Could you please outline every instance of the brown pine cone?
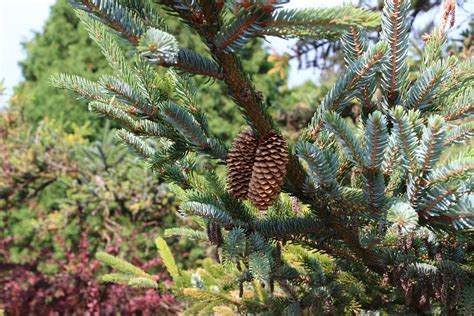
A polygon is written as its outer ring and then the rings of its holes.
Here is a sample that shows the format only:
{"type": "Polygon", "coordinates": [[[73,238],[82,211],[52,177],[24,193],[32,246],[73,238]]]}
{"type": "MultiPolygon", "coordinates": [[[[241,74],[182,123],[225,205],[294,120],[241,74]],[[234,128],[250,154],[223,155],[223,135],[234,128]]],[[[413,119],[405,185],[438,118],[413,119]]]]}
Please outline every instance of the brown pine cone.
{"type": "Polygon", "coordinates": [[[254,206],[263,211],[267,209],[274,201],[280,192],[287,169],[288,159],[288,147],[286,142],[282,136],[273,131],[263,137],[257,149],[251,177],[249,185],[249,190],[248,194],[251,201],[254,206]]]}
{"type": "Polygon", "coordinates": [[[258,143],[253,133],[252,129],[249,128],[238,135],[234,141],[228,154],[227,163],[228,170],[227,181],[228,190],[233,197],[242,200],[246,199],[248,194],[249,184],[252,174],[252,170],[253,166],[258,143]]]}

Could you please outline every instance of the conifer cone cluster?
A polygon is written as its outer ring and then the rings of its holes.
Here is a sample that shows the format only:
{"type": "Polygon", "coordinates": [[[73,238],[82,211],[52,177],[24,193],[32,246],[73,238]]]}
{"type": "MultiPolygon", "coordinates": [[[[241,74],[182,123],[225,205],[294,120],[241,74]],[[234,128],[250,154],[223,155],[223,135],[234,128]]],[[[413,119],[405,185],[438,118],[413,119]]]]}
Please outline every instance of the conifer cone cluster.
{"type": "Polygon", "coordinates": [[[263,211],[267,209],[274,201],[280,192],[283,183],[283,179],[286,173],[288,161],[288,147],[282,136],[273,131],[264,136],[258,144],[253,133],[250,129],[239,134],[235,140],[229,153],[227,162],[228,168],[228,176],[227,180],[229,192],[236,198],[243,200],[249,198],[254,206],[263,211]]]}

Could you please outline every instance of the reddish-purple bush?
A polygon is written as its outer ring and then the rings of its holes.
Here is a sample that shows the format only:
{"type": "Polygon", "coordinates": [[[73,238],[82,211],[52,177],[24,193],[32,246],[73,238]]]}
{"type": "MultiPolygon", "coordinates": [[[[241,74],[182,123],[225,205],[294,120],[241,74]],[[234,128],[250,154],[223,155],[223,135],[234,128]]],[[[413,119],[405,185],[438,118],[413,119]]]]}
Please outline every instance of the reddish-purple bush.
{"type": "MultiPolygon", "coordinates": [[[[133,289],[127,286],[101,284],[97,278],[99,264],[88,251],[87,232],[83,231],[78,251],[74,253],[69,248],[67,252],[67,259],[60,263],[60,271],[52,275],[39,271],[39,263],[47,263],[53,261],[51,250],[46,251],[33,262],[29,264],[13,264],[9,258],[0,264],[0,309],[4,309],[7,315],[114,315],[118,313],[122,315],[133,315],[137,314],[146,315],[176,315],[180,310],[180,306],[171,294],[162,294],[154,290],[133,289]]],[[[2,256],[7,254],[6,248],[11,240],[2,240],[0,244],[0,252],[2,256]]],[[[161,264],[161,260],[157,259],[142,265],[143,268],[149,269],[161,264]]],[[[163,282],[170,282],[166,275],[155,275],[163,282]]]]}

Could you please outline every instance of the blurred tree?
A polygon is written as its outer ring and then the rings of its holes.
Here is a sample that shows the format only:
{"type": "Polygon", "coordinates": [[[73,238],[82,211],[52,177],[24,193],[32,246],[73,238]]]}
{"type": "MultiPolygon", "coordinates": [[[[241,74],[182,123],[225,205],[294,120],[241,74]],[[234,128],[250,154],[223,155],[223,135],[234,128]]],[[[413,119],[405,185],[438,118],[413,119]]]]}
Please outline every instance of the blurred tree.
{"type": "MultiPolygon", "coordinates": [[[[100,75],[107,72],[106,61],[100,53],[100,49],[89,39],[83,26],[79,24],[74,12],[67,4],[65,0],[60,0],[52,6],[50,16],[46,22],[43,31],[35,34],[34,38],[30,41],[23,43],[27,56],[20,64],[25,80],[16,87],[12,103],[24,108],[23,112],[28,123],[37,123],[42,120],[46,112],[50,118],[66,121],[73,121],[80,125],[91,119],[93,115],[89,113],[85,102],[76,100],[72,96],[58,93],[49,83],[49,76],[59,71],[74,71],[90,79],[98,79],[100,75]]],[[[93,127],[97,128],[103,122],[99,120],[94,120],[93,127]]]]}

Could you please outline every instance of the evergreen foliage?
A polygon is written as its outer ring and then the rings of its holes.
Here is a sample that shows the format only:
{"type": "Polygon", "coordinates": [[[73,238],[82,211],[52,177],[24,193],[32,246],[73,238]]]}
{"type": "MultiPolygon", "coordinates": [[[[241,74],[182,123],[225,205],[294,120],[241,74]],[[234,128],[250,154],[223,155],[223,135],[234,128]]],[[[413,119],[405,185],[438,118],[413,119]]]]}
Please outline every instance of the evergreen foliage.
{"type": "MultiPolygon", "coordinates": [[[[251,1],[235,7],[224,1],[197,1],[161,0],[162,6],[198,33],[219,69],[219,75],[207,74],[209,78],[223,83],[261,145],[267,141],[266,135],[280,135],[261,95],[242,66],[240,52],[252,37],[268,35],[291,37],[337,37],[343,32],[355,32],[357,36],[346,40],[347,67],[321,102],[308,127],[303,131],[290,155],[282,193],[265,212],[260,212],[248,201],[235,200],[226,190],[222,177],[209,170],[225,163],[226,151],[205,121],[206,112],[194,98],[195,92],[174,69],[162,75],[153,67],[163,66],[203,76],[200,59],[189,59],[184,66],[175,55],[176,48],[168,30],[147,26],[132,4],[119,0],[72,1],[89,16],[79,13],[89,30],[107,27],[119,36],[110,40],[125,40],[135,56],[126,60],[128,72],[115,71],[115,77],[97,83],[108,92],[108,101],[97,103],[95,91],[84,85],[78,89],[68,84],[63,74],[53,78],[53,83],[91,100],[92,106],[108,118],[120,122],[125,129],[119,132],[119,137],[148,164],[170,181],[181,202],[181,212],[201,225],[199,232],[177,231],[173,233],[195,236],[207,235],[219,265],[209,258],[202,261],[202,269],[179,270],[163,239],[158,238],[156,244],[173,280],[173,293],[189,301],[188,313],[251,313],[269,315],[365,312],[379,310],[391,313],[420,312],[456,312],[459,297],[469,297],[474,277],[471,269],[474,221],[472,186],[472,150],[467,150],[447,164],[442,161],[442,152],[457,142],[469,139],[471,127],[456,128],[451,107],[470,120],[471,108],[462,111],[472,100],[472,61],[460,61],[434,52],[443,50],[447,20],[454,10],[453,1],[447,0],[442,26],[428,38],[426,63],[415,81],[408,77],[408,0],[386,0],[382,16],[380,42],[364,50],[358,31],[374,27],[377,19],[373,12],[349,7],[288,11],[276,5],[251,1]],[[359,102],[364,111],[355,128],[340,114],[354,102],[359,102]],[[125,101],[121,92],[106,88],[111,79],[113,87],[128,82],[127,93],[145,101],[144,107],[125,101]],[[161,126],[158,136],[149,129],[137,128],[150,121],[161,126]],[[147,43],[149,51],[144,52],[142,43],[147,43]]],[[[121,260],[101,255],[102,261],[127,276],[109,276],[108,280],[127,281],[135,286],[156,287],[148,277],[131,270],[121,260]]],[[[270,183],[264,190],[272,191],[270,183]]]]}

